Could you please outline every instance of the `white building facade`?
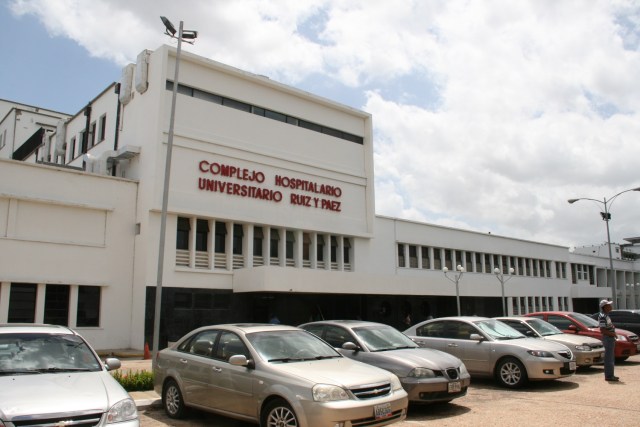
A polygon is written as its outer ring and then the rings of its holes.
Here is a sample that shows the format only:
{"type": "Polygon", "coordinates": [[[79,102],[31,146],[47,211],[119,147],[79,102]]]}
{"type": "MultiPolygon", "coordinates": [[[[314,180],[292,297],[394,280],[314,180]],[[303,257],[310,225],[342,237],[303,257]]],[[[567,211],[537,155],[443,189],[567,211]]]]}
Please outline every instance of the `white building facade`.
{"type": "MultiPolygon", "coordinates": [[[[570,251],[564,247],[375,216],[372,119],[369,114],[195,55],[182,53],[173,144],[163,268],[160,347],[202,324],[238,321],[266,322],[275,313],[283,323],[298,324],[313,318],[362,318],[398,326],[409,313],[415,322],[431,316],[453,315],[460,300],[462,314],[502,315],[502,292],[494,270],[499,269],[505,276],[505,299],[510,315],[549,309],[597,311],[597,300],[609,297],[608,258],[570,251]],[[458,264],[465,268],[458,290],[441,272],[444,266],[453,272],[458,264]]],[[[15,114],[29,107],[4,101],[0,135],[13,142],[0,147],[0,322],[41,322],[66,324],[81,331],[97,349],[141,348],[152,339],[164,175],[176,50],[165,46],[139,54],[136,64],[125,67],[121,83],[110,85],[75,116],[34,109],[30,127],[15,131],[15,114]]],[[[640,261],[622,256],[614,261],[618,286],[618,306],[639,307],[640,261]]]]}

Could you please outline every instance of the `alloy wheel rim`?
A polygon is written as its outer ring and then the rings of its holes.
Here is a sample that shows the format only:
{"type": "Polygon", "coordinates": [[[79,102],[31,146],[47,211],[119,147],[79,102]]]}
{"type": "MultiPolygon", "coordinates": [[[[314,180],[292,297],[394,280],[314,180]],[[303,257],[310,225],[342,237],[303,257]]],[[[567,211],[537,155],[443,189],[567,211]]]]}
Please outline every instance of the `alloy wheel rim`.
{"type": "Polygon", "coordinates": [[[268,418],[268,427],[297,427],[297,421],[293,412],[287,408],[283,407],[278,407],[271,411],[268,418]]]}

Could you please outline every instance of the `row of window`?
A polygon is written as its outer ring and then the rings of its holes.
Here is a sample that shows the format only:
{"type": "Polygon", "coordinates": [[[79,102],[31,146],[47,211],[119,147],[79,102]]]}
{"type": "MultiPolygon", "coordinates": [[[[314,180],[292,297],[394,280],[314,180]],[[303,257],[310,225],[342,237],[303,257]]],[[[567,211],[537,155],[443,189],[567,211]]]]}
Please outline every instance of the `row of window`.
{"type": "Polygon", "coordinates": [[[86,153],[94,146],[105,140],[106,136],[106,114],[103,114],[97,121],[93,121],[90,125],[88,134],[86,133],[86,129],[84,129],[79,133],[78,137],[75,136],[70,139],[67,152],[69,153],[68,158],[68,162],[70,162],[81,155],[86,153]]]}
{"type": "MultiPolygon", "coordinates": [[[[43,323],[75,327],[100,327],[100,310],[101,288],[97,286],[78,286],[77,293],[77,304],[74,308],[70,306],[71,286],[47,284],[45,285],[43,323]],[[69,325],[69,315],[72,309],[76,311],[76,325],[69,325]]],[[[38,285],[29,283],[10,283],[9,305],[7,318],[9,323],[34,323],[36,319],[36,302],[38,298],[38,285]]]]}
{"type": "MultiPolygon", "coordinates": [[[[531,296],[527,297],[512,297],[512,307],[513,315],[524,315],[524,314],[542,311],[552,311],[556,310],[553,304],[554,297],[546,297],[544,296],[540,297],[531,296]]],[[[558,305],[557,310],[564,311],[570,311],[569,302],[569,297],[557,297],[558,305]]]]}
{"type": "MultiPolygon", "coordinates": [[[[244,102],[233,99],[187,86],[182,84],[178,84],[177,92],[181,94],[232,108],[249,113],[252,113],[267,118],[314,131],[359,144],[363,144],[363,138],[346,132],[311,122],[278,112],[249,104],[244,102]]],[[[167,80],[166,85],[166,89],[172,91],[174,82],[167,80]]]]}
{"type": "Polygon", "coordinates": [[[227,255],[232,257],[231,265],[233,269],[246,267],[250,256],[252,266],[271,265],[300,266],[306,268],[323,268],[335,270],[350,270],[351,250],[351,239],[343,236],[329,235],[247,224],[234,223],[191,217],[178,217],[176,240],[176,265],[181,266],[210,269],[213,263],[214,268],[227,269],[227,255]],[[298,238],[302,244],[297,245],[298,238]]]}
{"type": "MultiPolygon", "coordinates": [[[[513,268],[513,274],[523,276],[552,278],[552,261],[530,258],[510,256],[426,246],[397,243],[397,266],[403,268],[415,268],[437,270],[441,270],[445,267],[454,271],[457,265],[461,265],[466,271],[471,272],[493,274],[497,267],[502,274],[510,274],[510,269],[513,268]]],[[[566,279],[566,263],[555,261],[555,277],[566,279]]]]}

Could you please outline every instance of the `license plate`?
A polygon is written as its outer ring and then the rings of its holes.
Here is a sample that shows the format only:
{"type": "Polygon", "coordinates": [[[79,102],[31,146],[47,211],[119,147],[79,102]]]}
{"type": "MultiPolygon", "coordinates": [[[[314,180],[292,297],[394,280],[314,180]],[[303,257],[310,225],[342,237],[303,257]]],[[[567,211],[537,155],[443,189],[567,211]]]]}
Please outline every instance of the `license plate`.
{"type": "Polygon", "coordinates": [[[461,383],[460,381],[457,381],[453,382],[449,382],[448,385],[448,391],[449,393],[453,393],[460,392],[461,390],[461,383]]]}
{"type": "Polygon", "coordinates": [[[575,361],[571,361],[573,362],[569,362],[569,369],[573,371],[575,371],[577,369],[577,365],[575,361]]]}
{"type": "Polygon", "coordinates": [[[384,418],[388,417],[392,415],[391,410],[391,404],[389,403],[385,403],[383,404],[375,405],[374,408],[374,414],[376,419],[384,418]]]}

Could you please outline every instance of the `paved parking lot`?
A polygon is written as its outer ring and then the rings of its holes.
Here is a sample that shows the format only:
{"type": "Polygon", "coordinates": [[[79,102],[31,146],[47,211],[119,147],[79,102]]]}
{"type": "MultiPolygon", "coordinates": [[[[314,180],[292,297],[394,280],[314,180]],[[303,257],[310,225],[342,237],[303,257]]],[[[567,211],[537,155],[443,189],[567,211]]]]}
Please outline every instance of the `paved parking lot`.
{"type": "MultiPolygon", "coordinates": [[[[602,366],[579,371],[572,377],[555,381],[535,383],[521,390],[512,391],[498,387],[490,380],[474,380],[467,396],[444,405],[411,406],[406,420],[393,426],[408,427],[437,424],[441,426],[534,426],[559,424],[565,427],[578,426],[583,427],[609,425],[631,427],[640,425],[640,356],[634,356],[616,367],[616,373],[621,379],[621,383],[608,383],[604,381],[602,366]]],[[[244,423],[205,413],[194,411],[188,420],[178,421],[167,419],[160,407],[153,406],[141,410],[141,425],[145,427],[170,426],[256,427],[252,424],[244,423]]]]}

